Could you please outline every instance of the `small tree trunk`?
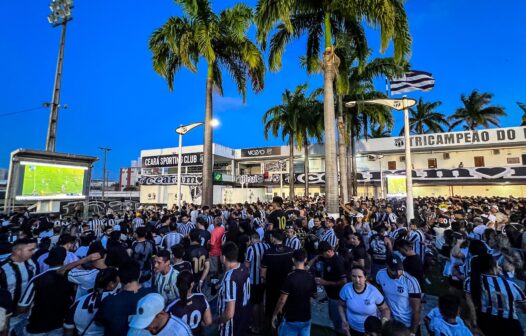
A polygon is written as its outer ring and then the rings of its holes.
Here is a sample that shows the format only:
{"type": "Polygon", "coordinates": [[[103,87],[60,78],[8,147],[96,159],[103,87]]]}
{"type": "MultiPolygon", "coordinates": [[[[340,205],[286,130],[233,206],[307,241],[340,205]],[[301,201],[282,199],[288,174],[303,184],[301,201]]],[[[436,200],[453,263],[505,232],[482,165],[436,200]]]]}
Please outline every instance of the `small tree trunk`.
{"type": "Polygon", "coordinates": [[[290,149],[289,158],[289,198],[292,202],[293,200],[295,195],[294,186],[295,181],[294,170],[294,144],[293,137],[289,135],[289,145],[290,149]]]}
{"type": "Polygon", "coordinates": [[[309,144],[307,139],[307,135],[305,133],[304,140],[304,171],[305,177],[304,175],[305,190],[305,194],[304,192],[305,197],[309,197],[309,144]]]}
{"type": "MultiPolygon", "coordinates": [[[[352,151],[351,147],[352,137],[349,137],[349,142],[346,147],[347,155],[347,170],[348,174],[352,174],[352,166],[353,168],[352,159],[352,151]]],[[[352,181],[352,176],[348,176],[347,181],[347,191],[349,199],[352,194],[353,188],[352,190],[352,185],[353,179],[352,181]]]]}
{"type": "Polygon", "coordinates": [[[352,134],[352,131],[350,140],[351,144],[352,167],[352,174],[351,172],[352,180],[352,196],[357,196],[358,183],[357,180],[357,170],[356,149],[356,134],[352,134]]]}
{"type": "Polygon", "coordinates": [[[212,94],[213,86],[213,71],[212,64],[208,64],[208,74],[206,83],[205,112],[204,137],[203,151],[204,155],[203,159],[202,182],[202,205],[213,206],[213,180],[212,176],[213,164],[213,156],[212,152],[213,140],[212,127],[211,123],[213,116],[212,94]]]}
{"type": "Polygon", "coordinates": [[[338,127],[338,157],[340,172],[339,170],[339,175],[340,195],[344,203],[348,202],[349,196],[347,188],[347,178],[348,180],[347,171],[347,153],[345,141],[345,126],[343,112],[343,97],[340,95],[338,95],[338,117],[337,121],[338,127]]]}

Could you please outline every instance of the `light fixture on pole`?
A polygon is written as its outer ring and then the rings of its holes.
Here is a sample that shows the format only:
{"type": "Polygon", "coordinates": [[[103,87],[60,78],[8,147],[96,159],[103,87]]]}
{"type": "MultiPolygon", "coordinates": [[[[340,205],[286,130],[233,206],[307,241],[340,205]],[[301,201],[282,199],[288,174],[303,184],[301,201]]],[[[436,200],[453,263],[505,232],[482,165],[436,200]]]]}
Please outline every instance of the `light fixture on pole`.
{"type": "MultiPolygon", "coordinates": [[[[177,196],[179,212],[181,208],[182,194],[181,176],[182,170],[182,137],[190,131],[195,128],[199,126],[204,125],[204,122],[197,122],[192,124],[184,125],[179,125],[181,126],[174,131],[179,135],[179,140],[178,163],[177,187],[178,192],[177,196]]],[[[216,127],[220,125],[219,120],[215,119],[211,119],[211,127],[216,127]]]]}
{"type": "Polygon", "coordinates": [[[63,63],[67,22],[72,20],[72,15],[71,10],[74,6],[72,0],[53,0],[50,5],[50,9],[52,13],[48,16],[48,20],[52,27],[61,26],[61,37],[59,46],[59,50],[53,91],[52,101],[50,105],[50,114],[46,142],[46,150],[49,151],[54,152],[56,148],[56,139],[58,115],[60,104],[60,97],[62,74],[63,63]]]}
{"type": "Polygon", "coordinates": [[[411,149],[409,128],[409,115],[408,108],[417,104],[416,100],[404,97],[401,99],[378,99],[359,101],[350,101],[345,104],[346,107],[353,107],[359,104],[373,104],[385,106],[400,111],[404,111],[404,137],[405,151],[406,173],[406,210],[407,224],[409,225],[411,220],[414,218],[414,211],[412,183],[412,170],[411,149]]]}
{"type": "Polygon", "coordinates": [[[106,168],[107,156],[107,152],[111,151],[111,148],[101,147],[98,148],[103,151],[104,151],[103,171],[103,183],[101,191],[101,197],[103,202],[105,199],[105,190],[107,183],[107,175],[106,168]]]}

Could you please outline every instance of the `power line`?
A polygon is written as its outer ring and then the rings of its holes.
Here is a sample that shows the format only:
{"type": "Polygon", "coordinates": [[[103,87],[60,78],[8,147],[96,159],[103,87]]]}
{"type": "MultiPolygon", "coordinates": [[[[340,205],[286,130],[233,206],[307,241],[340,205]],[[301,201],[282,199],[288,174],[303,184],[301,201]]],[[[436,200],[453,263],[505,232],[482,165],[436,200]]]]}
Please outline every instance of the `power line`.
{"type": "Polygon", "coordinates": [[[43,103],[41,106],[25,109],[13,112],[11,112],[0,114],[0,117],[4,117],[19,114],[29,112],[49,107],[49,103],[43,103]]]}

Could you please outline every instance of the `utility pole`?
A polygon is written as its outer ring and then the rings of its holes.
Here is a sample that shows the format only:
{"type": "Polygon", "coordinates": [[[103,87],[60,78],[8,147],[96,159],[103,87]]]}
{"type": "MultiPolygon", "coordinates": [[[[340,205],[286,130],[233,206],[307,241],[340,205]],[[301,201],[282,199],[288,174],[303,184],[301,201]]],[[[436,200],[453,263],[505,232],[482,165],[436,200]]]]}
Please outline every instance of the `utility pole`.
{"type": "Polygon", "coordinates": [[[50,106],[50,114],[46,142],[46,151],[54,152],[56,149],[56,139],[58,116],[60,105],[60,95],[65,42],[67,22],[72,19],[71,10],[73,7],[73,0],[53,0],[50,5],[50,8],[52,12],[48,17],[48,21],[54,27],[61,26],[61,35],[54,85],[52,99],[50,106]]]}
{"type": "Polygon", "coordinates": [[[101,196],[103,202],[105,199],[105,188],[107,184],[106,164],[107,160],[107,152],[112,150],[110,149],[112,148],[99,147],[99,149],[104,151],[103,171],[103,183],[101,191],[102,191],[102,195],[101,196]]]}

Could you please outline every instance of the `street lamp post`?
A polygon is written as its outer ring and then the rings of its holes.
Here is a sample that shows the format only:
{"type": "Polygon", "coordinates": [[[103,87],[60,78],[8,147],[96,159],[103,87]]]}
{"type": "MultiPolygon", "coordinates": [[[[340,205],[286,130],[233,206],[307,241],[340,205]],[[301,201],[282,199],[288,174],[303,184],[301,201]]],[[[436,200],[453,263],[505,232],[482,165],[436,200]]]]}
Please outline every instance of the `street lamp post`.
{"type": "Polygon", "coordinates": [[[53,91],[52,101],[50,105],[50,114],[46,142],[46,150],[49,151],[54,152],[56,148],[56,139],[58,116],[60,100],[60,95],[65,42],[67,22],[72,19],[71,10],[73,7],[73,0],[53,0],[50,5],[50,8],[52,12],[48,17],[48,21],[54,27],[61,25],[61,37],[59,46],[59,50],[53,91]]]}
{"type": "Polygon", "coordinates": [[[351,101],[344,104],[348,107],[352,107],[358,104],[373,104],[385,106],[400,111],[404,110],[404,136],[406,168],[406,213],[407,225],[409,225],[414,216],[413,194],[412,181],[412,168],[411,149],[409,127],[410,129],[409,120],[409,115],[408,108],[416,105],[416,100],[404,97],[401,99],[378,99],[359,101],[351,101]]]}
{"type": "Polygon", "coordinates": [[[101,197],[103,202],[105,199],[105,188],[107,184],[106,161],[107,163],[107,152],[112,150],[110,149],[112,148],[100,147],[98,148],[103,151],[104,151],[103,171],[103,183],[101,191],[101,197]]]}
{"type": "MultiPolygon", "coordinates": [[[[177,197],[179,210],[179,212],[181,208],[182,194],[181,176],[182,172],[182,137],[194,128],[199,126],[204,125],[204,122],[197,122],[192,124],[184,125],[180,125],[180,127],[175,130],[178,135],[179,133],[179,139],[178,162],[178,168],[177,187],[178,193],[177,197]]],[[[210,126],[215,127],[219,125],[219,121],[217,119],[213,119],[210,126]]]]}

